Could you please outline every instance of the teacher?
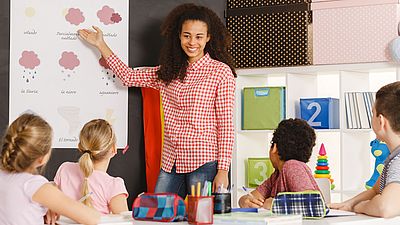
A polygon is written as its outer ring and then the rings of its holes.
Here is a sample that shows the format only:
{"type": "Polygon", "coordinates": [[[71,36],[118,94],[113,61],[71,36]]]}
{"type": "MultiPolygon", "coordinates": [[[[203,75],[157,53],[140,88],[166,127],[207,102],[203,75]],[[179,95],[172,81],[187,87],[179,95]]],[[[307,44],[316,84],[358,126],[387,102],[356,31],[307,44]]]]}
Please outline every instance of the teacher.
{"type": "Polygon", "coordinates": [[[173,192],[185,198],[187,194],[191,194],[191,187],[199,182],[203,185],[206,180],[213,182],[213,191],[222,186],[229,187],[228,171],[230,166],[234,141],[234,134],[233,117],[235,94],[235,79],[236,75],[228,49],[231,43],[231,36],[218,16],[209,8],[192,4],[183,4],[171,10],[161,27],[161,33],[166,39],[160,54],[160,66],[135,69],[128,67],[109,47],[103,39],[103,32],[97,27],[93,26],[94,30],[84,29],[77,31],[82,39],[98,49],[109,66],[126,87],[148,87],[160,90],[164,112],[164,139],[162,157],[162,165],[154,192],[173,192]]]}

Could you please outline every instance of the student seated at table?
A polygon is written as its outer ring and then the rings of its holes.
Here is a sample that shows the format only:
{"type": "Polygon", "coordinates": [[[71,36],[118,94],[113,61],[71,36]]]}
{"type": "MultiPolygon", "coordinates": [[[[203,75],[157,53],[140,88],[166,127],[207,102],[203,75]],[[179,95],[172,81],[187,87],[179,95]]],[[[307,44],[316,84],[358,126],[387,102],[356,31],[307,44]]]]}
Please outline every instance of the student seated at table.
{"type": "Polygon", "coordinates": [[[390,154],[384,164],[384,168],[380,177],[373,187],[342,203],[331,204],[330,208],[352,211],[378,217],[389,217],[400,216],[400,82],[398,81],[382,87],[376,94],[376,100],[373,107],[372,124],[372,128],[378,139],[385,142],[390,150],[390,154]]]}
{"type": "Polygon", "coordinates": [[[262,207],[267,209],[271,208],[273,198],[280,192],[297,192],[309,190],[319,190],[318,186],[314,178],[310,169],[306,164],[311,156],[313,147],[315,144],[316,136],[314,130],[308,125],[306,121],[299,119],[288,119],[280,122],[276,130],[274,131],[269,152],[269,157],[276,171],[250,194],[240,197],[239,203],[240,207],[247,208],[258,208],[262,207]]]}
{"type": "Polygon", "coordinates": [[[51,155],[52,135],[52,129],[48,123],[39,116],[25,113],[20,116],[10,124],[1,140],[0,166],[0,225],[22,225],[55,224],[54,218],[47,216],[44,222],[44,217],[48,210],[72,219],[79,223],[86,224],[97,224],[100,219],[100,215],[97,211],[78,202],[68,197],[52,184],[43,176],[39,175],[39,171],[48,161],[51,155]]]}
{"type": "Polygon", "coordinates": [[[111,125],[106,120],[100,119],[95,119],[85,124],[81,130],[79,138],[78,151],[82,154],[78,163],[70,162],[63,163],[59,168],[54,179],[54,181],[59,188],[70,197],[77,200],[81,199],[83,203],[96,209],[103,214],[107,214],[111,213],[116,214],[129,210],[127,204],[128,193],[125,186],[123,178],[117,177],[113,177],[107,174],[107,170],[111,159],[117,154],[116,141],[116,137],[111,125]]]}

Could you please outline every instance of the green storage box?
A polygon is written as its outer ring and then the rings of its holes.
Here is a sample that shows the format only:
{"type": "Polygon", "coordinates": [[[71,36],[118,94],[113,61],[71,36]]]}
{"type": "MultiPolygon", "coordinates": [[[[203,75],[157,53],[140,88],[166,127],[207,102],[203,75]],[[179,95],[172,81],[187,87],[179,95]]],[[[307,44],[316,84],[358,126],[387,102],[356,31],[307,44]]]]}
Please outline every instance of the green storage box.
{"type": "Polygon", "coordinates": [[[269,178],[274,171],[274,168],[269,158],[248,158],[247,161],[248,166],[247,169],[247,187],[251,187],[252,188],[256,187],[262,184],[265,180],[269,178]]]}
{"type": "Polygon", "coordinates": [[[285,118],[286,114],[285,111],[285,87],[244,87],[242,94],[242,130],[271,130],[275,129],[281,120],[285,118]]]}

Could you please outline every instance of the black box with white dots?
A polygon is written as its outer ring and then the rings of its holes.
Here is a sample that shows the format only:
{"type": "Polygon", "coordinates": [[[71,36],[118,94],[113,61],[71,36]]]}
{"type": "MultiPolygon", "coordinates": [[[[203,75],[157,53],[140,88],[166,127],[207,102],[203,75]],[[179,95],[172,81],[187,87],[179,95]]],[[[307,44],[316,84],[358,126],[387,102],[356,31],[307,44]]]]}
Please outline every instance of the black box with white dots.
{"type": "Polygon", "coordinates": [[[272,67],[295,66],[308,65],[312,64],[312,23],[311,0],[228,0],[225,14],[227,27],[231,34],[233,39],[232,47],[230,50],[234,59],[237,68],[272,67]]]}

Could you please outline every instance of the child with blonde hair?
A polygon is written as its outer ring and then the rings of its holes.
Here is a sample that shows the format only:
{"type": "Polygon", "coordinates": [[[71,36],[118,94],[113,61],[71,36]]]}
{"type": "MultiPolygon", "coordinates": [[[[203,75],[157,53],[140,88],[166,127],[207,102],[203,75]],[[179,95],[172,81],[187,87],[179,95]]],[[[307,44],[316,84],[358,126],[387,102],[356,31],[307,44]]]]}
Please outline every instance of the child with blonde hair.
{"type": "Polygon", "coordinates": [[[48,123],[39,116],[31,114],[23,114],[14,121],[7,129],[1,143],[0,186],[0,224],[14,225],[34,225],[46,223],[55,223],[48,216],[44,222],[43,217],[46,213],[48,209],[60,215],[63,215],[83,224],[97,224],[100,218],[100,214],[94,210],[68,197],[52,184],[44,177],[38,174],[38,168],[43,167],[47,162],[50,157],[52,140],[52,130],[48,123]]]}
{"type": "Polygon", "coordinates": [[[93,207],[103,214],[108,214],[110,213],[117,214],[121,212],[128,211],[127,202],[128,193],[125,186],[123,179],[111,176],[106,173],[111,159],[117,154],[116,142],[116,138],[113,130],[111,126],[106,120],[100,119],[94,119],[84,125],[80,133],[79,140],[78,149],[82,154],[78,163],[68,162],[63,163],[59,168],[54,179],[54,181],[59,188],[70,197],[77,200],[81,199],[85,205],[93,207]]]}

